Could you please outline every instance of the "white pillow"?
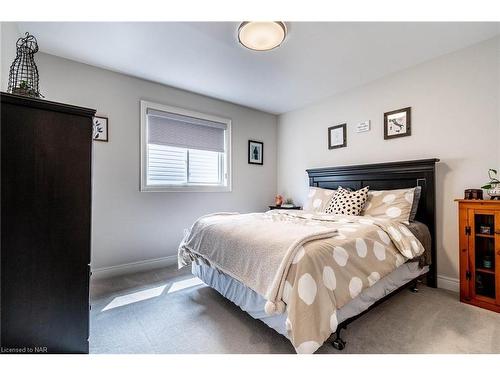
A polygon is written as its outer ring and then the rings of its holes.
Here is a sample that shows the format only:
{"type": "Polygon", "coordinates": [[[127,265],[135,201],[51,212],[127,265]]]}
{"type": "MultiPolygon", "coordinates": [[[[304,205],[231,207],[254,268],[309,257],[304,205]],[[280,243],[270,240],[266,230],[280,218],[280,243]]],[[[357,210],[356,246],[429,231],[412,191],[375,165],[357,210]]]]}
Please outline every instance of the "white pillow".
{"type": "Polygon", "coordinates": [[[306,211],[318,213],[324,213],[326,208],[334,195],[336,191],[334,190],[320,188],[314,187],[310,187],[307,199],[303,206],[303,210],[306,211]]]}

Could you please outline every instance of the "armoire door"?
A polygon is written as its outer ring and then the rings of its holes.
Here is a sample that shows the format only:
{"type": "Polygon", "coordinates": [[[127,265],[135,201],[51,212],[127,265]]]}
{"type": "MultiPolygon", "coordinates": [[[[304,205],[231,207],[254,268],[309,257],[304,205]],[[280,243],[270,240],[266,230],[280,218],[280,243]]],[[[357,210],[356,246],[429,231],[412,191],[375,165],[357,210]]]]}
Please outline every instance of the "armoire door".
{"type": "Polygon", "coordinates": [[[63,352],[82,353],[88,352],[89,313],[88,309],[91,224],[91,141],[92,121],[90,109],[82,114],[72,107],[50,103],[2,96],[1,127],[1,174],[2,180],[1,203],[1,280],[2,284],[1,307],[1,338],[3,347],[35,347],[42,352],[59,353],[63,352]]]}
{"type": "Polygon", "coordinates": [[[497,221],[498,217],[496,211],[484,209],[469,209],[469,222],[470,232],[469,246],[470,256],[469,263],[471,268],[470,283],[471,281],[472,298],[489,303],[496,303],[498,290],[496,272],[497,265],[496,256],[496,249],[498,245],[498,241],[496,241],[495,229],[498,225],[497,221]]]}

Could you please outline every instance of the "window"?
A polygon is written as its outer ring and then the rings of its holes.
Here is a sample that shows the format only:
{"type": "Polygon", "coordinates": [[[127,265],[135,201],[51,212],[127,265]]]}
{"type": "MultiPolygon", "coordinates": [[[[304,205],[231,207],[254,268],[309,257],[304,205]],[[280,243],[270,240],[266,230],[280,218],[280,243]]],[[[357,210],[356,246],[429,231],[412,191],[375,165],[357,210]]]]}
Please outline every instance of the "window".
{"type": "Polygon", "coordinates": [[[141,191],[231,191],[230,167],[231,121],[227,119],[145,101],[141,101],[141,191]]]}

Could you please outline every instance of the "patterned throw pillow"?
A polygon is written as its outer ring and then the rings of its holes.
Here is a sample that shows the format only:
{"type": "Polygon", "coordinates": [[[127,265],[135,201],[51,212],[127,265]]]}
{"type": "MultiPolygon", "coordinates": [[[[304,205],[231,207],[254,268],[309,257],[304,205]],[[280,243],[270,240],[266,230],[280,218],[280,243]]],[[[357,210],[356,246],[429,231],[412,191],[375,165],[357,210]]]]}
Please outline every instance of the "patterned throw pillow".
{"type": "Polygon", "coordinates": [[[334,195],[336,191],[334,190],[325,189],[314,187],[310,187],[307,199],[303,206],[303,210],[318,213],[324,213],[326,208],[334,195]]]}
{"type": "Polygon", "coordinates": [[[369,188],[367,187],[361,189],[356,191],[350,191],[340,187],[335,194],[325,212],[327,213],[336,214],[351,215],[358,216],[362,211],[366,201],[369,188]]]}
{"type": "Polygon", "coordinates": [[[363,215],[387,219],[397,220],[405,224],[409,224],[410,215],[414,199],[415,188],[408,189],[403,189],[374,191],[376,190],[369,191],[367,200],[363,215]]]}

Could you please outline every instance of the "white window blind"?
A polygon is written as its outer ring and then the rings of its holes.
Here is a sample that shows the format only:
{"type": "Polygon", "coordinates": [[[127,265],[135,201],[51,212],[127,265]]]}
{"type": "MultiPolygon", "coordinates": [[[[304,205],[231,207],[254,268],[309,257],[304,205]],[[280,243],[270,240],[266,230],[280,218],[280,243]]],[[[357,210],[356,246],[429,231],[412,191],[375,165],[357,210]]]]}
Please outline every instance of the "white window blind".
{"type": "Polygon", "coordinates": [[[189,182],[195,183],[216,184],[220,184],[223,179],[223,152],[218,152],[202,150],[191,149],[188,150],[189,182]]]}
{"type": "Polygon", "coordinates": [[[145,184],[141,181],[143,191],[150,187],[156,190],[163,187],[172,188],[207,187],[213,189],[218,187],[227,188],[229,179],[228,157],[230,122],[208,116],[201,114],[188,115],[184,109],[176,113],[175,108],[169,107],[165,109],[152,106],[148,106],[143,110],[146,127],[142,134],[146,136],[145,153],[146,163],[142,166],[145,170],[145,184]]]}
{"type": "Polygon", "coordinates": [[[172,147],[154,144],[148,144],[148,183],[150,184],[159,185],[167,183],[181,184],[187,182],[187,154],[186,149],[172,147]]]}
{"type": "Polygon", "coordinates": [[[226,129],[226,125],[221,123],[171,113],[148,109],[147,113],[148,121],[148,138],[150,143],[191,149],[224,152],[224,133],[226,129]]]}

